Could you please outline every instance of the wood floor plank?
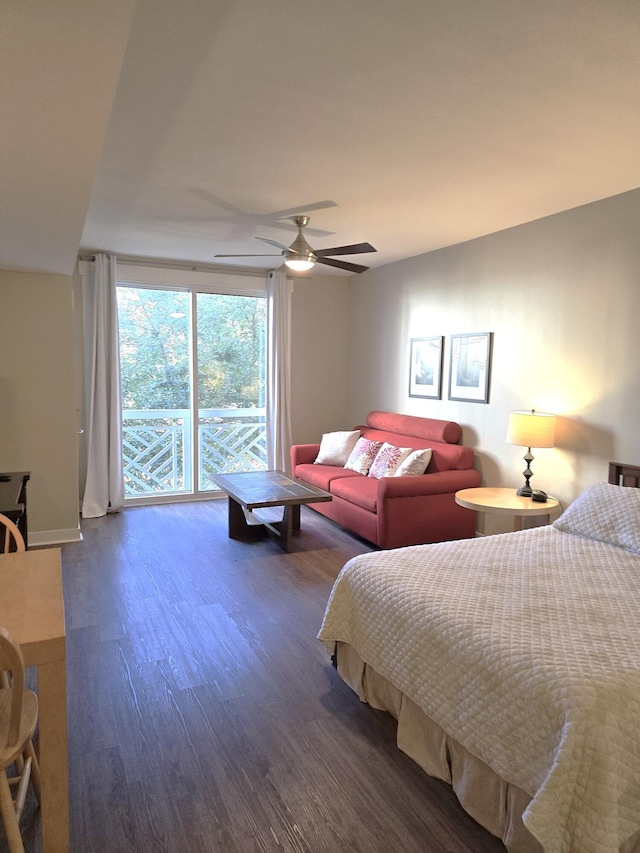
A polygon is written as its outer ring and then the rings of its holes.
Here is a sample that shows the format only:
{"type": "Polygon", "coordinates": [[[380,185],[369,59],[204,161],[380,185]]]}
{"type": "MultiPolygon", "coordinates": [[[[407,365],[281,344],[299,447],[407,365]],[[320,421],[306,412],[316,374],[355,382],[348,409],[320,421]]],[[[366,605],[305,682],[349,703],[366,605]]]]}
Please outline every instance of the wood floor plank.
{"type": "MultiPolygon", "coordinates": [[[[504,853],[504,846],[463,813],[449,787],[427,776],[396,747],[396,723],[390,716],[367,706],[341,681],[316,637],[332,584],[347,559],[372,548],[307,508],[301,509],[302,528],[286,555],[271,538],[249,543],[228,539],[226,500],[131,508],[103,518],[82,521],[83,541],[62,548],[67,630],[71,828],[73,853],[296,853],[504,853]]],[[[31,794],[23,816],[27,853],[41,853],[38,806],[31,794]]],[[[0,853],[6,853],[6,842],[0,832],[0,853]]]]}

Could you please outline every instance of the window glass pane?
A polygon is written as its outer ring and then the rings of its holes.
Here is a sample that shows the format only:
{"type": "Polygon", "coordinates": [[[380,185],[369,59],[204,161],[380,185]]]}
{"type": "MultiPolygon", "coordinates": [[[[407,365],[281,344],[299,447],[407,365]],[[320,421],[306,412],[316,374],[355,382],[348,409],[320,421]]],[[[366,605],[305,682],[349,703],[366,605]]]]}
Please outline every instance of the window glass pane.
{"type": "Polygon", "coordinates": [[[120,344],[120,361],[123,415],[123,459],[126,497],[187,492],[192,490],[191,358],[191,295],[185,291],[118,286],[117,291],[120,344]]]}
{"type": "Polygon", "coordinates": [[[266,468],[265,406],[265,352],[266,300],[262,298],[205,293],[197,293],[197,374],[200,463],[199,490],[204,491],[216,489],[209,476],[221,471],[240,471],[266,468]]]}

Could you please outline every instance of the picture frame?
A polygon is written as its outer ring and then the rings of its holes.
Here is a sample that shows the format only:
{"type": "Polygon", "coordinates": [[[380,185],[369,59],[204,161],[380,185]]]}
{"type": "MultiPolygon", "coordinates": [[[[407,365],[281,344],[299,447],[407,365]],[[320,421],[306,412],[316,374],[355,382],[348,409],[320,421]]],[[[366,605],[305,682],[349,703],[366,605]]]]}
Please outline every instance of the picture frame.
{"type": "Polygon", "coordinates": [[[410,361],[409,396],[433,399],[441,399],[443,357],[444,336],[431,336],[427,337],[410,339],[410,361]]]}
{"type": "Polygon", "coordinates": [[[449,400],[471,402],[488,403],[489,393],[492,346],[492,333],[469,333],[451,335],[449,383],[449,400]]]}

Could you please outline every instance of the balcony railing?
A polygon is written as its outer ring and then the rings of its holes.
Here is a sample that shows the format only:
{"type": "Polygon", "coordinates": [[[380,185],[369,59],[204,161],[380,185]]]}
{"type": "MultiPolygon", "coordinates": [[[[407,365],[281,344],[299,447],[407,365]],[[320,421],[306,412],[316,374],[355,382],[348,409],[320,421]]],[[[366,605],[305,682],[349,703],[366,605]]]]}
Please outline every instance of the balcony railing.
{"type": "Polygon", "coordinates": [[[194,479],[192,446],[194,435],[191,411],[184,409],[148,410],[123,410],[123,461],[126,498],[192,493],[218,490],[210,478],[214,473],[256,470],[264,470],[266,466],[266,438],[265,409],[250,409],[200,409],[197,430],[199,469],[198,488],[194,489],[194,479]]]}

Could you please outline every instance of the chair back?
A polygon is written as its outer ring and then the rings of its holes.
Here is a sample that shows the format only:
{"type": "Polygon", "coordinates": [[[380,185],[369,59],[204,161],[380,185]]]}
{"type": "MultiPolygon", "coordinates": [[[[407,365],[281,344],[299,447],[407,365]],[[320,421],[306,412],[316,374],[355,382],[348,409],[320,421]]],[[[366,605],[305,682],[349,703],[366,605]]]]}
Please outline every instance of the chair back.
{"type": "Polygon", "coordinates": [[[0,540],[3,544],[2,552],[7,553],[10,551],[17,551],[22,552],[26,550],[25,541],[20,531],[14,522],[4,514],[0,513],[0,540]]]}
{"type": "Polygon", "coordinates": [[[10,689],[12,693],[10,709],[10,718],[7,733],[7,739],[5,744],[0,744],[0,749],[17,745],[19,739],[24,688],[24,661],[21,649],[4,628],[0,626],[0,670],[9,671],[12,677],[10,689]]]}

